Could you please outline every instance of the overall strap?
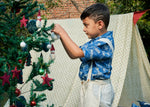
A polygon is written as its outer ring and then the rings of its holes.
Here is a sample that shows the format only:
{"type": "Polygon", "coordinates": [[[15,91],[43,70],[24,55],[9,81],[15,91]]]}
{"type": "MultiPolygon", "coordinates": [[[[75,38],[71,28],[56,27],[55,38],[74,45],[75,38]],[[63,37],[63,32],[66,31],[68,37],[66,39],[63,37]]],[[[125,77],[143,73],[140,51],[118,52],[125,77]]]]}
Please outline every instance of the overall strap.
{"type": "Polygon", "coordinates": [[[88,74],[87,81],[90,81],[91,80],[91,76],[92,72],[93,61],[92,61],[90,66],[88,74]]]}
{"type": "Polygon", "coordinates": [[[109,39],[105,38],[99,38],[101,39],[97,40],[98,41],[106,42],[110,47],[112,50],[113,52],[114,50],[112,43],[109,39]]]}

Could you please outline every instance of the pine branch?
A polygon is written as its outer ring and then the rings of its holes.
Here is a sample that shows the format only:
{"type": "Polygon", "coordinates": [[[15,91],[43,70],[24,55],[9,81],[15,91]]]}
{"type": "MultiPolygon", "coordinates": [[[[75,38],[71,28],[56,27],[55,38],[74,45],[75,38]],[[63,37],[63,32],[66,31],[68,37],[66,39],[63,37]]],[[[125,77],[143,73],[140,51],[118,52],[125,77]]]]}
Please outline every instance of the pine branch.
{"type": "Polygon", "coordinates": [[[53,83],[51,83],[55,80],[50,81],[47,86],[47,84],[42,85],[39,81],[34,81],[33,78],[38,75],[42,75],[39,72],[39,68],[42,72],[44,69],[44,73],[50,73],[49,68],[50,64],[54,62],[53,60],[49,61],[48,63],[44,63],[43,56],[39,57],[37,63],[33,62],[32,69],[32,70],[28,78],[25,82],[20,89],[27,83],[31,80],[33,80],[33,84],[32,85],[31,83],[31,88],[28,92],[30,91],[30,95],[31,95],[29,103],[24,102],[21,98],[17,98],[16,94],[15,96],[15,91],[18,83],[22,83],[22,70],[26,63],[26,67],[31,65],[31,59],[30,52],[31,50],[35,50],[37,52],[44,50],[45,51],[49,50],[49,48],[47,48],[48,42],[51,46],[51,43],[55,41],[53,40],[49,40],[48,37],[51,36],[50,31],[54,27],[54,23],[50,26],[46,27],[47,21],[46,19],[42,28],[38,28],[31,34],[28,29],[27,30],[26,24],[30,23],[25,21],[26,22],[19,21],[23,19],[22,17],[25,16],[25,19],[29,19],[33,18],[36,13],[37,13],[39,9],[45,9],[44,5],[32,0],[23,0],[17,1],[13,0],[3,0],[0,4],[0,9],[2,5],[2,9],[0,11],[0,51],[1,49],[0,56],[0,73],[2,76],[5,72],[6,73],[11,77],[9,79],[10,85],[6,83],[2,88],[0,87],[1,92],[5,92],[8,93],[10,101],[10,107],[12,104],[16,104],[16,102],[20,102],[23,104],[27,103],[26,104],[27,107],[31,106],[30,102],[36,100],[36,107],[40,106],[38,102],[44,101],[46,100],[46,96],[45,94],[35,95],[37,94],[33,92],[36,91],[43,91],[47,89],[52,91],[53,87],[53,83]],[[17,74],[13,73],[16,71],[12,72],[11,71],[15,69],[14,68],[21,70],[21,73],[17,74]],[[21,45],[23,41],[26,44],[21,45]],[[34,83],[36,87],[34,89],[33,85],[34,83]]]}
{"type": "Polygon", "coordinates": [[[47,90],[52,90],[53,88],[53,83],[51,82],[55,81],[53,79],[50,83],[51,86],[50,87],[46,84],[42,85],[38,80],[33,80],[34,85],[35,83],[36,88],[32,90],[35,91],[43,91],[49,89],[47,90]]]}
{"type": "Polygon", "coordinates": [[[29,76],[27,81],[24,83],[26,83],[31,80],[36,76],[38,75],[38,72],[39,66],[36,65],[34,61],[33,66],[33,68],[29,76]]]}

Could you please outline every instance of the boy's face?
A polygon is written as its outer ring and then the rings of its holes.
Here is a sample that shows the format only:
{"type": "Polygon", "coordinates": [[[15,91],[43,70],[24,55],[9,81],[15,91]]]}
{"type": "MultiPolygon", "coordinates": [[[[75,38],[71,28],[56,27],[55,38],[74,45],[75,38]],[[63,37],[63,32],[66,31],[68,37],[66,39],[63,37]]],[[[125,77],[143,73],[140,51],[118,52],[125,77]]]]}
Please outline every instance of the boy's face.
{"type": "Polygon", "coordinates": [[[85,32],[89,39],[92,39],[97,37],[100,36],[100,32],[101,26],[99,23],[99,22],[94,23],[96,22],[92,19],[88,17],[86,17],[86,18],[82,20],[84,26],[83,31],[85,32]]]}

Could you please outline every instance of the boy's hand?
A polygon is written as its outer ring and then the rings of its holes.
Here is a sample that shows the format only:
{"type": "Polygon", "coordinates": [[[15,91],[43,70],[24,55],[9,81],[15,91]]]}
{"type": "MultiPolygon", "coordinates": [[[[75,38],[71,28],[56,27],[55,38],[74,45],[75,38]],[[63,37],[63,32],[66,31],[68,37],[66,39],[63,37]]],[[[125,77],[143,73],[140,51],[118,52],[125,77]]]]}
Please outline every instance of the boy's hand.
{"type": "Polygon", "coordinates": [[[55,24],[53,29],[51,31],[55,33],[56,35],[60,35],[60,37],[65,34],[66,34],[66,32],[59,24],[55,24]]]}
{"type": "Polygon", "coordinates": [[[58,35],[60,35],[60,39],[66,51],[70,58],[75,59],[76,58],[80,58],[84,56],[84,54],[82,50],[73,42],[67,33],[59,24],[55,24],[54,29],[51,31],[58,35]]]}

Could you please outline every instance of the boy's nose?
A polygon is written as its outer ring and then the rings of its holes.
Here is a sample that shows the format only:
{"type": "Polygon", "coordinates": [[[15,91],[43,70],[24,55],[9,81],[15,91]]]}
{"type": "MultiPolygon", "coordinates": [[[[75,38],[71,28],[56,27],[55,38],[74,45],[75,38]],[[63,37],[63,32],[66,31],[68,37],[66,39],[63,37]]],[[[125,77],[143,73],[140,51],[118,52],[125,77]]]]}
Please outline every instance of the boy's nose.
{"type": "Polygon", "coordinates": [[[83,29],[84,32],[86,32],[85,26],[83,29]]]}

